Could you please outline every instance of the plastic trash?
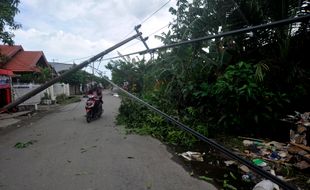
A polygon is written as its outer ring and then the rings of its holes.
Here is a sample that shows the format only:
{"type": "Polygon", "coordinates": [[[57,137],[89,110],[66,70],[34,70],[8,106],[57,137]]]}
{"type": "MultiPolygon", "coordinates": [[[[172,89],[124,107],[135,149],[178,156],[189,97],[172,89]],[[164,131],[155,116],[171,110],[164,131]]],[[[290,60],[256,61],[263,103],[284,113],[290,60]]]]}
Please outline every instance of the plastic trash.
{"type": "Polygon", "coordinates": [[[247,140],[243,140],[243,145],[245,146],[256,145],[261,146],[264,144],[262,142],[247,140]]]}
{"type": "Polygon", "coordinates": [[[202,154],[198,152],[194,152],[189,151],[185,152],[181,154],[178,154],[187,160],[190,161],[196,161],[203,162],[203,157],[205,154],[206,153],[202,153],[202,154]]]}
{"type": "Polygon", "coordinates": [[[244,172],[246,173],[250,172],[250,170],[247,166],[243,165],[242,164],[239,168],[244,172]]]}
{"type": "Polygon", "coordinates": [[[274,183],[269,180],[264,180],[262,181],[255,185],[256,186],[252,189],[255,190],[274,190],[272,189],[276,188],[274,183]]]}
{"type": "Polygon", "coordinates": [[[235,164],[236,164],[236,162],[231,160],[227,160],[229,161],[224,161],[225,165],[228,166],[235,164]]]}
{"type": "Polygon", "coordinates": [[[277,152],[275,151],[274,151],[270,154],[269,158],[273,160],[277,160],[281,159],[281,158],[277,152]]]}
{"type": "Polygon", "coordinates": [[[263,161],[265,160],[258,159],[253,159],[252,162],[256,165],[262,167],[268,166],[267,165],[267,163],[263,161]]]}
{"type": "Polygon", "coordinates": [[[250,181],[250,176],[246,174],[245,174],[243,175],[242,176],[242,180],[248,182],[250,181]]]}

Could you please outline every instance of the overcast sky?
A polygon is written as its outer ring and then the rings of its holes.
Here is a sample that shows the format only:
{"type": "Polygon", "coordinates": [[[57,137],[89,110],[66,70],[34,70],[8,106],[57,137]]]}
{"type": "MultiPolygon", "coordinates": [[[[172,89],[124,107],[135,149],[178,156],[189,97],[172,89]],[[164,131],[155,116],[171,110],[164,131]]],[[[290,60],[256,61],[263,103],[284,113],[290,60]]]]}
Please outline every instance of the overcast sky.
{"type": "MultiPolygon", "coordinates": [[[[169,0],[51,0],[47,1],[43,0],[22,0],[19,6],[20,13],[14,18],[17,22],[22,24],[22,28],[14,32],[15,36],[14,40],[16,45],[22,45],[25,50],[43,51],[48,61],[72,63],[74,59],[85,57],[96,54],[121,41],[134,29],[134,26],[142,22],[169,0]]],[[[172,21],[172,17],[168,10],[171,6],[175,7],[176,0],[171,0],[167,5],[143,24],[140,30],[144,37],[167,25],[172,21]]],[[[134,40],[116,50],[124,54],[139,50],[144,50],[143,44],[134,40]]],[[[152,35],[147,42],[150,47],[156,47],[162,44],[152,35]]],[[[117,55],[115,52],[104,57],[106,58],[117,55]]],[[[158,34],[167,31],[167,27],[157,33],[158,34]]],[[[84,60],[75,60],[76,64],[84,60]]],[[[131,35],[135,34],[132,31],[131,35]]]]}

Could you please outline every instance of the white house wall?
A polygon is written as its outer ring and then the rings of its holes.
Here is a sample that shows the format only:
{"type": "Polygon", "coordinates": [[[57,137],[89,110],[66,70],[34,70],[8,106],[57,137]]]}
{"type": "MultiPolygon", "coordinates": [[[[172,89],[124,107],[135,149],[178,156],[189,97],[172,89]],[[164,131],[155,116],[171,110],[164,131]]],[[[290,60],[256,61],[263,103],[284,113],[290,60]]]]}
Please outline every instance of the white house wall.
{"type": "MultiPolygon", "coordinates": [[[[19,98],[33,90],[39,87],[41,85],[35,84],[13,84],[13,94],[14,100],[18,99],[19,98]]],[[[52,86],[51,86],[46,89],[32,97],[21,104],[22,105],[31,105],[38,104],[41,102],[41,98],[44,97],[44,93],[47,93],[52,100],[55,100],[56,98],[54,91],[54,87],[52,86]]]]}
{"type": "Polygon", "coordinates": [[[69,84],[59,83],[57,83],[53,85],[54,87],[54,95],[56,96],[60,96],[58,95],[64,94],[68,96],[70,96],[70,91],[69,84]]]}

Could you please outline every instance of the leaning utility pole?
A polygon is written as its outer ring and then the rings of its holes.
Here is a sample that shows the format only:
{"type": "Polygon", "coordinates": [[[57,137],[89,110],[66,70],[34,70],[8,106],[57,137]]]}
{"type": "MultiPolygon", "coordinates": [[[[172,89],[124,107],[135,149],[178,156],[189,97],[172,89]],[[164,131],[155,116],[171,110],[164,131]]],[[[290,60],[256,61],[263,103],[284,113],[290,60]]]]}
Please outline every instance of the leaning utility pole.
{"type": "Polygon", "coordinates": [[[0,111],[6,111],[13,108],[27,100],[33,96],[44,90],[50,86],[52,85],[73,73],[79,70],[93,62],[107,54],[121,46],[138,37],[142,35],[140,32],[128,38],[117,44],[98,54],[92,57],[78,65],[72,68],[66,72],[59,76],[53,79],[52,79],[39,87],[17,99],[17,100],[3,107],[0,111]]]}

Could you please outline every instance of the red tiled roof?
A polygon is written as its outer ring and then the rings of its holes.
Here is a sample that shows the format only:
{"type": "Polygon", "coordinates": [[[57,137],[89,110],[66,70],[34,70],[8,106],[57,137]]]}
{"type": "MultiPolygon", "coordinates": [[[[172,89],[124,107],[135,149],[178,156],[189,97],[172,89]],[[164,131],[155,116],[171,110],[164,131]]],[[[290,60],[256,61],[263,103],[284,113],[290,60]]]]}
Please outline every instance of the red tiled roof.
{"type": "Polygon", "coordinates": [[[13,76],[14,75],[12,71],[8,70],[0,69],[0,75],[4,75],[13,76]]]}
{"type": "Polygon", "coordinates": [[[40,58],[43,56],[45,60],[45,58],[44,55],[42,51],[21,51],[10,60],[4,65],[4,69],[11,70],[14,72],[40,72],[39,68],[36,65],[40,58]]]}
{"type": "Polygon", "coordinates": [[[8,46],[10,45],[0,45],[0,55],[3,55],[7,57],[12,58],[17,52],[22,51],[23,51],[23,50],[22,46],[18,45],[8,46]]]}

